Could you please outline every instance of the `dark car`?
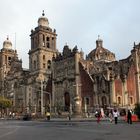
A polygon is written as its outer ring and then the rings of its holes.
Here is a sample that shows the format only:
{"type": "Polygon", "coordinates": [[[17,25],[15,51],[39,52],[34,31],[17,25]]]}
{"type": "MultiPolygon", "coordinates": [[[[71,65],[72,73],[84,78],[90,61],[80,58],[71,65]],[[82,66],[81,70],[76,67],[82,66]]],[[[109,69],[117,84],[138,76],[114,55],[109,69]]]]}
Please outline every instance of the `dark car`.
{"type": "Polygon", "coordinates": [[[23,120],[31,120],[31,115],[30,114],[26,114],[23,116],[23,120]]]}

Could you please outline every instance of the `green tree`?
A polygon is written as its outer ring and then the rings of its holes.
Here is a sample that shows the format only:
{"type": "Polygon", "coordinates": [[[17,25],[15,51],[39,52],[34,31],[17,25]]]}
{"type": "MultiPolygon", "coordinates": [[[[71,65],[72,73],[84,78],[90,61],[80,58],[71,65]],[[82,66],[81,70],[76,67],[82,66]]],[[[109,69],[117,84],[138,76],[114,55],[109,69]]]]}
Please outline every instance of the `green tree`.
{"type": "Polygon", "coordinates": [[[139,120],[140,120],[140,103],[139,103],[135,105],[135,107],[134,111],[136,115],[137,115],[139,120]]]}
{"type": "Polygon", "coordinates": [[[9,108],[13,105],[12,104],[11,100],[8,99],[3,97],[0,97],[0,107],[1,109],[4,108],[2,109],[9,108]]]}

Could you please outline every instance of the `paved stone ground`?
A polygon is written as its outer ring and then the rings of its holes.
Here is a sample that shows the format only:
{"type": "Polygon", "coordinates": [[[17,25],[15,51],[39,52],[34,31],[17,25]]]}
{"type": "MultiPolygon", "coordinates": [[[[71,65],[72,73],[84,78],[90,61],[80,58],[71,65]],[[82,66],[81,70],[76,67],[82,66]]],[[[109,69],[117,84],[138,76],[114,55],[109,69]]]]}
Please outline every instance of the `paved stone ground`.
{"type": "Polygon", "coordinates": [[[0,120],[0,140],[140,140],[140,123],[138,122],[131,125],[123,121],[118,121],[120,122],[116,125],[113,123],[108,122],[110,121],[101,121],[98,125],[96,121],[91,121],[89,118],[88,120],[82,119],[74,119],[71,121],[66,120],[68,119],[61,119],[55,118],[57,119],[53,119],[50,121],[39,120],[35,121],[26,121],[6,120],[0,120]]]}

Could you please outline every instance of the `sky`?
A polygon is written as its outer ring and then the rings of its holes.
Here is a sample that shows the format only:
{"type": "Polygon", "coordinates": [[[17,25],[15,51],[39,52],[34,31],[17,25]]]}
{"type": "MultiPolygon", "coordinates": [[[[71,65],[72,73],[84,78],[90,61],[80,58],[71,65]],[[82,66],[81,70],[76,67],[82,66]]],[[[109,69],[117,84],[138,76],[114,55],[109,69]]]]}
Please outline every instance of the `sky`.
{"type": "Polygon", "coordinates": [[[130,55],[134,42],[139,43],[140,41],[140,0],[92,0],[0,0],[0,50],[3,46],[3,42],[7,39],[7,34],[13,45],[13,49],[17,49],[18,56],[23,62],[23,67],[28,68],[29,62],[29,58],[28,53],[31,47],[30,38],[31,29],[34,29],[37,25],[38,18],[42,15],[42,11],[45,10],[45,15],[48,19],[50,24],[49,24],[52,29],[56,28],[57,38],[57,48],[61,53],[66,42],[71,49],[76,45],[80,51],[82,49],[85,55],[89,53],[96,47],[95,43],[98,38],[98,34],[103,41],[103,47],[115,53],[117,61],[118,60],[126,58],[130,55]]]}

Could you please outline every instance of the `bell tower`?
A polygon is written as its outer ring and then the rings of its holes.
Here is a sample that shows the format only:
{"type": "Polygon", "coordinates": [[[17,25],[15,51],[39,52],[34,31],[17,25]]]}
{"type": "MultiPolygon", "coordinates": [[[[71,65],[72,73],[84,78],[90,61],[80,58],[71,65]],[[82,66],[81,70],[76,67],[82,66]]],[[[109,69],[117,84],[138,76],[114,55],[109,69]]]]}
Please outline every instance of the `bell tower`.
{"type": "Polygon", "coordinates": [[[57,38],[56,30],[49,27],[49,22],[47,17],[45,17],[45,14],[43,10],[42,16],[38,18],[38,26],[33,30],[31,30],[31,36],[30,34],[31,40],[31,50],[30,48],[28,55],[29,53],[29,68],[32,73],[36,74],[38,74],[36,73],[45,75],[51,72],[51,65],[52,59],[56,54],[57,53],[56,46],[56,36],[57,38]]]}
{"type": "Polygon", "coordinates": [[[0,69],[2,72],[1,77],[3,75],[4,78],[10,70],[11,66],[11,61],[13,57],[17,56],[17,51],[12,48],[12,43],[9,39],[9,37],[7,37],[7,38],[3,43],[3,47],[0,52],[0,69]]]}

